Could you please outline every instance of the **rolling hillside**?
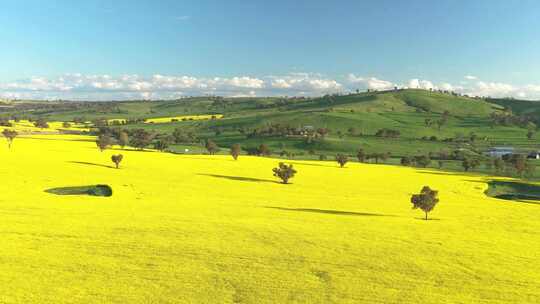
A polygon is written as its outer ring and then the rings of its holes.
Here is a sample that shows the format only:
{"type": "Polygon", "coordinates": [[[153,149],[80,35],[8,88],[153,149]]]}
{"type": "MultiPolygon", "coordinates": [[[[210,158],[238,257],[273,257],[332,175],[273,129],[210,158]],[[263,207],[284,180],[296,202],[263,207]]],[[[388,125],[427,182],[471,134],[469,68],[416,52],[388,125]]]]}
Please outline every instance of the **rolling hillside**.
{"type": "Polygon", "coordinates": [[[192,115],[223,115],[223,119],[200,121],[178,121],[155,124],[147,123],[135,123],[120,126],[116,128],[147,129],[159,134],[171,134],[177,128],[194,133],[198,139],[195,143],[171,144],[170,151],[183,151],[188,145],[192,151],[202,151],[200,142],[210,139],[216,142],[224,151],[237,142],[245,148],[253,148],[264,143],[276,154],[285,151],[303,159],[318,158],[320,154],[331,158],[336,152],[354,155],[360,148],[369,153],[380,152],[390,152],[397,163],[399,157],[432,153],[445,154],[458,150],[480,157],[482,152],[494,146],[511,146],[522,152],[540,150],[538,132],[533,132],[531,139],[527,138],[528,128],[523,124],[494,124],[491,114],[506,115],[509,109],[513,109],[512,117],[517,120],[523,117],[538,124],[540,117],[537,104],[533,102],[512,100],[490,100],[476,99],[422,90],[400,90],[383,92],[369,92],[339,96],[327,96],[316,98],[234,98],[203,97],[189,98],[173,101],[138,101],[103,103],[62,103],[46,106],[42,104],[27,105],[22,112],[16,108],[4,113],[5,118],[12,114],[24,116],[42,117],[51,121],[70,121],[77,117],[87,120],[101,119],[148,119],[192,115]],[[251,134],[275,126],[299,129],[308,128],[316,129],[323,128],[330,132],[323,139],[309,142],[301,136],[285,136],[273,134],[251,134]],[[374,136],[381,129],[399,130],[399,136],[390,138],[374,136]],[[437,123],[443,120],[444,124],[439,127],[437,123]],[[475,137],[473,143],[468,139],[475,137]]]}

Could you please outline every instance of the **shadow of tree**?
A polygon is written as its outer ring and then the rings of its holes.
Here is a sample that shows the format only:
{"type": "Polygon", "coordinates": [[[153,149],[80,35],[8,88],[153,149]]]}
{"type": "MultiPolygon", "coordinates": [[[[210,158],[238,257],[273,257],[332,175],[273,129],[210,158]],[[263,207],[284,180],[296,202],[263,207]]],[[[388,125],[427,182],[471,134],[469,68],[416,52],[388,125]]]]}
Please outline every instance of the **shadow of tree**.
{"type": "Polygon", "coordinates": [[[73,161],[67,161],[70,163],[83,165],[94,166],[102,167],[107,168],[115,168],[114,166],[101,164],[93,163],[89,162],[73,161]]]}
{"type": "Polygon", "coordinates": [[[441,172],[427,171],[417,170],[416,173],[425,174],[438,175],[455,176],[469,174],[472,172],[466,173],[467,172],[461,173],[445,172],[441,172]]]}
{"type": "Polygon", "coordinates": [[[253,178],[248,177],[232,176],[223,175],[211,174],[206,174],[200,173],[196,175],[207,176],[217,178],[232,180],[236,181],[253,182],[275,183],[279,183],[279,182],[272,180],[253,178]]]}
{"type": "Polygon", "coordinates": [[[394,215],[389,215],[373,213],[355,212],[348,211],[332,210],[323,209],[307,208],[290,208],[270,206],[264,206],[264,208],[280,210],[284,211],[307,212],[311,213],[330,214],[334,215],[355,216],[392,216],[394,215]]]}
{"type": "Polygon", "coordinates": [[[287,160],[283,161],[289,164],[297,165],[302,166],[312,166],[325,167],[329,167],[333,168],[338,167],[339,169],[339,165],[333,165],[327,164],[329,165],[321,164],[305,163],[293,161],[285,161],[287,160]]]}

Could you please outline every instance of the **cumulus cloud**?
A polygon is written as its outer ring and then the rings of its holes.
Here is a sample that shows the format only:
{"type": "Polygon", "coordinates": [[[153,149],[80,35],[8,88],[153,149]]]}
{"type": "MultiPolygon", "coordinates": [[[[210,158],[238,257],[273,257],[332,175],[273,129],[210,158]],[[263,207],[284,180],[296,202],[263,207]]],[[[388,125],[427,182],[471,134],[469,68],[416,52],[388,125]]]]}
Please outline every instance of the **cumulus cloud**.
{"type": "Polygon", "coordinates": [[[41,77],[33,77],[17,81],[0,83],[0,98],[17,99],[37,99],[102,100],[155,99],[176,99],[189,96],[197,96],[214,95],[234,97],[275,96],[320,96],[326,94],[351,92],[357,89],[388,90],[395,88],[413,88],[452,91],[472,96],[511,97],[530,99],[540,99],[540,84],[531,84],[519,86],[505,83],[484,81],[480,80],[461,82],[458,86],[447,82],[438,83],[424,79],[414,78],[401,84],[375,77],[367,77],[350,74],[333,79],[320,74],[310,73],[291,73],[285,75],[260,77],[244,76],[222,77],[197,77],[185,75],[178,76],[157,74],[147,77],[136,75],[124,75],[120,76],[100,75],[68,74],[53,78],[41,77]]]}
{"type": "Polygon", "coordinates": [[[413,79],[411,79],[408,84],[408,88],[423,89],[427,90],[432,89],[436,89],[436,85],[435,87],[432,82],[427,80],[413,79]]]}
{"type": "Polygon", "coordinates": [[[302,92],[323,93],[330,93],[337,92],[343,89],[343,85],[336,81],[336,80],[325,78],[318,74],[302,73],[292,73],[285,76],[269,76],[270,87],[279,90],[285,90],[298,93],[302,92]]]}
{"type": "Polygon", "coordinates": [[[388,90],[393,88],[397,85],[389,81],[379,79],[374,77],[370,77],[366,78],[357,76],[354,74],[349,74],[347,77],[348,82],[353,85],[360,85],[365,87],[369,89],[378,90],[388,90]]]}
{"type": "Polygon", "coordinates": [[[469,75],[467,75],[463,77],[467,80],[475,80],[479,79],[475,76],[469,75]]]}
{"type": "Polygon", "coordinates": [[[54,78],[34,77],[13,82],[0,83],[0,97],[7,98],[51,99],[96,100],[117,100],[142,98],[147,99],[174,99],[187,96],[200,96],[209,95],[232,96],[277,96],[318,95],[338,92],[344,89],[338,81],[326,78],[318,74],[300,73],[295,73],[282,76],[269,76],[261,78],[248,76],[220,77],[201,78],[190,76],[173,76],[157,74],[149,77],[145,77],[137,75],[126,75],[115,77],[108,75],[96,75],[68,74],[54,78]]]}

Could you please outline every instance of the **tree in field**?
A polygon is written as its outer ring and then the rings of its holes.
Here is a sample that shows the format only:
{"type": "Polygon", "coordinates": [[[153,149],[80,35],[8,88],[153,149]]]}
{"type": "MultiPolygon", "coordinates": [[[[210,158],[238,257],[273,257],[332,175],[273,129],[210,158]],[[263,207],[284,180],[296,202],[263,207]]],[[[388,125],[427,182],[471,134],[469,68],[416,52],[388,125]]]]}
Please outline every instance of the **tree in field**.
{"type": "Polygon", "coordinates": [[[42,118],[38,118],[34,123],[34,126],[38,128],[43,128],[41,129],[49,128],[49,126],[47,122],[42,118]]]}
{"type": "Polygon", "coordinates": [[[331,131],[327,128],[318,128],[316,131],[317,134],[322,138],[323,138],[331,131]]]}
{"type": "Polygon", "coordinates": [[[241,146],[238,144],[234,144],[231,146],[230,153],[234,160],[237,160],[241,152],[241,146]]]}
{"type": "Polygon", "coordinates": [[[72,126],[71,123],[67,122],[63,122],[62,126],[64,127],[62,128],[70,128],[72,126]]]}
{"type": "Polygon", "coordinates": [[[535,133],[533,132],[535,131],[529,130],[528,131],[526,136],[528,140],[532,140],[533,137],[535,133]]]}
{"type": "Polygon", "coordinates": [[[474,169],[480,165],[480,161],[477,159],[465,158],[462,162],[462,167],[463,167],[465,171],[469,171],[470,169],[474,169]]]}
{"type": "Polygon", "coordinates": [[[161,151],[162,152],[166,150],[169,146],[169,141],[166,139],[160,139],[153,143],[153,145],[155,150],[161,151]]]}
{"type": "Polygon", "coordinates": [[[438,168],[441,169],[443,168],[444,164],[445,163],[441,160],[439,160],[438,163],[438,168]]]}
{"type": "Polygon", "coordinates": [[[420,209],[425,212],[425,220],[429,219],[428,218],[428,213],[431,212],[439,201],[438,195],[438,191],[434,190],[427,186],[424,186],[421,190],[419,194],[413,194],[411,198],[411,202],[413,205],[413,209],[420,209]]]}
{"type": "Polygon", "coordinates": [[[126,131],[121,131],[118,136],[118,144],[122,149],[129,144],[129,137],[126,131]]]}
{"type": "Polygon", "coordinates": [[[431,161],[430,157],[425,155],[420,155],[422,156],[416,156],[414,157],[414,161],[418,166],[426,168],[424,167],[427,167],[431,162],[431,161]]]}
{"type": "Polygon", "coordinates": [[[121,154],[117,154],[119,155],[112,155],[111,159],[114,164],[115,164],[117,170],[118,168],[119,170],[119,166],[122,160],[123,160],[123,155],[121,154]]]}
{"type": "Polygon", "coordinates": [[[143,129],[137,129],[132,132],[132,133],[129,139],[129,145],[137,149],[142,150],[149,145],[150,145],[154,137],[155,136],[151,133],[143,129]]]}
{"type": "Polygon", "coordinates": [[[213,155],[219,151],[219,148],[215,142],[209,139],[206,142],[205,146],[207,150],[210,155],[213,155]]]}
{"type": "Polygon", "coordinates": [[[344,154],[337,154],[335,158],[338,163],[339,164],[342,169],[348,161],[348,156],[344,154]]]}
{"type": "Polygon", "coordinates": [[[424,121],[426,127],[430,127],[433,123],[432,119],[428,118],[427,117],[424,121]]]}
{"type": "Polygon", "coordinates": [[[499,158],[497,158],[493,160],[493,166],[495,169],[496,173],[499,173],[504,170],[505,166],[505,164],[503,160],[499,158]]]}
{"type": "Polygon", "coordinates": [[[405,156],[403,157],[402,157],[400,161],[401,165],[408,166],[412,164],[412,161],[410,157],[406,156],[405,156]]]}
{"type": "Polygon", "coordinates": [[[287,184],[289,180],[290,179],[294,177],[297,172],[294,168],[292,164],[288,165],[284,163],[280,162],[277,168],[273,168],[273,175],[281,179],[283,184],[287,184]]]}
{"type": "Polygon", "coordinates": [[[439,120],[436,121],[436,122],[438,130],[440,131],[442,127],[442,126],[447,122],[441,119],[439,120]]]}
{"type": "Polygon", "coordinates": [[[2,133],[3,135],[6,139],[8,143],[8,148],[11,148],[13,142],[16,137],[17,137],[18,133],[14,130],[4,129],[2,133]]]}
{"type": "Polygon", "coordinates": [[[526,170],[527,170],[529,165],[525,156],[521,154],[513,154],[509,155],[506,155],[502,158],[515,169],[517,174],[521,177],[526,170]]]}
{"type": "Polygon", "coordinates": [[[96,142],[97,147],[99,148],[101,152],[102,152],[112,145],[112,138],[107,134],[100,134],[97,139],[96,142]]]}
{"type": "Polygon", "coordinates": [[[363,149],[359,149],[356,156],[359,162],[365,162],[366,160],[366,155],[363,149]]]}
{"type": "Polygon", "coordinates": [[[266,144],[261,144],[258,148],[258,155],[261,156],[268,156],[272,153],[271,152],[269,148],[266,144]]]}

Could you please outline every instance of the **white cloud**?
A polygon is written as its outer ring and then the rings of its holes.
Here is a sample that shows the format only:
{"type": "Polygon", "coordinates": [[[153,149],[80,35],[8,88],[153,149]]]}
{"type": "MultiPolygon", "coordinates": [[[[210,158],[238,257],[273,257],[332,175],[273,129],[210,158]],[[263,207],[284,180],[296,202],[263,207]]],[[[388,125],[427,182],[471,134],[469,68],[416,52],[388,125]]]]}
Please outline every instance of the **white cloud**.
{"type": "Polygon", "coordinates": [[[436,89],[436,88],[431,81],[425,80],[415,79],[411,79],[408,84],[409,89],[410,88],[419,89],[425,89],[427,90],[432,89],[436,89]]]}
{"type": "Polygon", "coordinates": [[[343,85],[335,80],[325,78],[319,74],[301,73],[292,73],[285,76],[270,76],[269,79],[270,84],[269,87],[278,90],[285,90],[302,95],[301,92],[311,92],[307,95],[312,95],[338,92],[343,89],[343,85]]]}
{"type": "Polygon", "coordinates": [[[224,96],[276,96],[319,95],[338,92],[343,90],[343,86],[335,80],[326,78],[318,74],[295,73],[282,76],[270,76],[261,78],[246,76],[200,78],[191,76],[172,76],[156,74],[150,77],[144,77],[137,75],[124,75],[117,77],[106,75],[95,75],[67,74],[57,78],[34,77],[28,79],[0,84],[0,97],[8,98],[55,99],[59,98],[64,99],[83,100],[87,99],[98,100],[114,100],[139,98],[150,99],[167,99],[185,96],[219,95],[224,96]]]}
{"type": "Polygon", "coordinates": [[[397,84],[391,81],[373,77],[366,77],[350,74],[333,79],[320,74],[310,73],[291,73],[286,75],[261,77],[243,76],[221,77],[197,77],[185,75],[178,76],[157,74],[147,77],[136,75],[124,75],[120,76],[98,75],[68,74],[53,78],[41,77],[33,77],[17,81],[0,83],[0,98],[17,99],[59,99],[82,100],[111,100],[142,99],[175,99],[188,96],[218,95],[223,96],[319,96],[332,93],[349,92],[359,89],[388,90],[398,87],[403,87],[452,91],[473,96],[510,97],[533,99],[540,99],[540,84],[530,84],[521,86],[497,82],[475,81],[469,81],[455,85],[447,82],[437,83],[429,80],[414,78],[404,84],[397,84]]]}
{"type": "Polygon", "coordinates": [[[479,79],[475,76],[469,75],[467,75],[463,77],[467,80],[475,80],[479,79]]]}
{"type": "Polygon", "coordinates": [[[347,77],[348,82],[353,85],[361,85],[369,89],[378,90],[388,90],[393,88],[397,85],[389,81],[383,80],[373,77],[366,78],[357,76],[354,74],[349,74],[347,77]]]}

